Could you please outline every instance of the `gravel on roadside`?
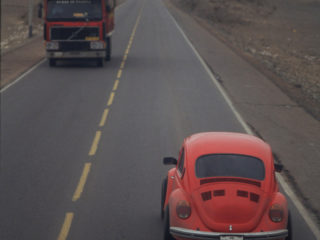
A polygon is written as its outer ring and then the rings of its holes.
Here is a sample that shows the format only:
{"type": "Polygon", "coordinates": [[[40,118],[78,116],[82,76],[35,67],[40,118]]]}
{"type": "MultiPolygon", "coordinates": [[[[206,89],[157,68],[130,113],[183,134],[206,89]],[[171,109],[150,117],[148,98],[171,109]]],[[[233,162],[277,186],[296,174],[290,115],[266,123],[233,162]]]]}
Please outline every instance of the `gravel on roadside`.
{"type": "Polygon", "coordinates": [[[176,6],[195,18],[223,41],[237,50],[253,64],[263,72],[264,68],[275,74],[269,77],[274,83],[292,99],[307,110],[316,119],[320,120],[320,50],[319,46],[320,38],[320,1],[316,0],[271,0],[267,1],[261,0],[171,0],[176,6]]]}

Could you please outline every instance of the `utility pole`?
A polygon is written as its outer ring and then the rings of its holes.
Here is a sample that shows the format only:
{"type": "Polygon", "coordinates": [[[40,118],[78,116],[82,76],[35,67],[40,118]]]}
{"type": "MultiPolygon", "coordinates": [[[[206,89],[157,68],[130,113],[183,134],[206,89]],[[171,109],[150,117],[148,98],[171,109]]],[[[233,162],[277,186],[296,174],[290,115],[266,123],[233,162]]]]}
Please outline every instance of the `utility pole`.
{"type": "Polygon", "coordinates": [[[31,38],[33,34],[32,31],[32,29],[33,25],[32,27],[33,13],[33,0],[29,0],[29,10],[28,21],[29,31],[29,35],[28,33],[29,38],[31,38]]]}

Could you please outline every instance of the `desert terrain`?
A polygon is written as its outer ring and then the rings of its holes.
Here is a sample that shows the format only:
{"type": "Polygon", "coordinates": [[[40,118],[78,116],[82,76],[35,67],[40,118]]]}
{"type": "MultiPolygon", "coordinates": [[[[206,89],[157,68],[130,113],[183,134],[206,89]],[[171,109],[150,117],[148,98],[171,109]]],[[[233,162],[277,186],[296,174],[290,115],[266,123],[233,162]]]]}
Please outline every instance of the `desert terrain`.
{"type": "Polygon", "coordinates": [[[261,0],[171,0],[175,5],[187,13],[192,15],[200,24],[239,54],[266,75],[291,98],[317,119],[320,119],[320,28],[320,2],[316,0],[271,0],[267,1],[261,0]]]}

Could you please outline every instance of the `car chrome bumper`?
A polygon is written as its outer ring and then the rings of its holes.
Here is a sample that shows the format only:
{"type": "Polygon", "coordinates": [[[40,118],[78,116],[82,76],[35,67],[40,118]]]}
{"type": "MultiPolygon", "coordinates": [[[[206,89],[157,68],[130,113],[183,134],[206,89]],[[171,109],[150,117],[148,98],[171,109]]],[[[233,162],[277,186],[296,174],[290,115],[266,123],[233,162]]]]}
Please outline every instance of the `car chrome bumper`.
{"type": "Polygon", "coordinates": [[[68,51],[64,52],[56,51],[47,51],[47,58],[57,58],[61,59],[66,58],[103,58],[106,56],[106,52],[105,50],[101,50],[99,51],[68,51]]]}
{"type": "Polygon", "coordinates": [[[240,239],[247,240],[247,239],[254,240],[261,240],[278,239],[282,239],[288,236],[288,230],[286,229],[279,230],[267,232],[263,232],[243,233],[226,233],[210,232],[198,231],[182,228],[174,227],[170,227],[170,233],[175,236],[184,238],[188,239],[209,240],[218,240],[229,239],[236,240],[240,239]]]}

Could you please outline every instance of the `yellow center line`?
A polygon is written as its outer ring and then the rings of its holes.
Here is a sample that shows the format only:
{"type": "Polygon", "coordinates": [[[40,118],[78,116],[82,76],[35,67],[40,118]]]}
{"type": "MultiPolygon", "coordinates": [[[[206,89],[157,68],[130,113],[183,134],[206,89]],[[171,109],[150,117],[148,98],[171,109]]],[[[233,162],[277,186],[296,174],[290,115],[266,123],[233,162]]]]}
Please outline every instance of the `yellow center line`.
{"type": "Polygon", "coordinates": [[[66,214],[65,219],[61,230],[59,235],[57,239],[58,240],[66,240],[71,226],[74,215],[73,213],[69,212],[67,213],[66,214]]]}
{"type": "Polygon", "coordinates": [[[122,71],[121,69],[118,71],[117,78],[120,79],[122,74],[122,71]]]}
{"type": "Polygon", "coordinates": [[[95,154],[97,150],[98,146],[101,136],[101,131],[97,131],[91,147],[89,154],[89,156],[91,156],[95,155],[95,154]]]}
{"type": "Polygon", "coordinates": [[[120,69],[124,69],[125,63],[125,61],[122,61],[120,68],[120,69]]]}
{"type": "Polygon", "coordinates": [[[81,196],[82,193],[87,180],[88,175],[90,171],[91,165],[91,163],[86,163],[85,165],[81,176],[77,187],[75,192],[74,193],[72,200],[74,202],[78,200],[81,196]]]}
{"type": "Polygon", "coordinates": [[[112,105],[115,95],[115,93],[113,92],[111,92],[107,105],[110,106],[112,105]]]}
{"type": "Polygon", "coordinates": [[[109,111],[109,109],[105,109],[100,122],[99,127],[103,127],[105,125],[109,111]]]}
{"type": "Polygon", "coordinates": [[[116,91],[118,87],[119,83],[119,80],[117,79],[114,84],[113,89],[113,91],[116,91]]]}
{"type": "MultiPolygon", "coordinates": [[[[111,106],[113,102],[115,96],[115,92],[118,88],[121,76],[131,47],[132,47],[133,41],[139,24],[144,6],[140,10],[139,15],[137,19],[130,38],[127,48],[123,57],[123,60],[121,64],[120,68],[118,72],[117,79],[114,84],[113,89],[110,95],[108,102],[108,106],[111,106]]],[[[92,163],[86,163],[84,167],[83,171],[76,189],[72,198],[73,203],[80,198],[85,186],[91,167],[92,163]]],[[[68,236],[72,223],[74,216],[74,212],[67,212],[61,229],[57,240],[66,240],[68,236]]],[[[97,131],[90,150],[89,152],[89,156],[95,155],[98,148],[98,146],[101,136],[101,131],[97,131]]],[[[109,112],[109,108],[106,108],[103,113],[99,126],[101,127],[105,125],[109,112]]]]}

